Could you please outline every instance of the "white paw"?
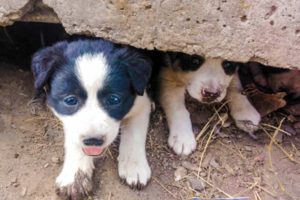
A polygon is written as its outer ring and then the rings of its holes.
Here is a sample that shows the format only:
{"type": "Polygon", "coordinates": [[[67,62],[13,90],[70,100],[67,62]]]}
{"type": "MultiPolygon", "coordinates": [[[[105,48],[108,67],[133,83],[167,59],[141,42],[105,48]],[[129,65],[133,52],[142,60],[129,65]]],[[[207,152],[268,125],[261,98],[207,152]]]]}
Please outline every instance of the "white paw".
{"type": "Polygon", "coordinates": [[[145,186],[146,186],[151,176],[151,170],[149,166],[148,162],[146,158],[140,155],[136,155],[136,156],[131,155],[131,157],[129,156],[119,156],[118,161],[119,161],[118,166],[118,168],[119,176],[126,181],[127,184],[134,188],[141,189],[145,186]]]}
{"type": "Polygon", "coordinates": [[[196,142],[195,137],[192,131],[182,132],[173,132],[175,131],[171,132],[169,136],[168,141],[169,146],[173,149],[176,154],[181,155],[188,155],[193,152],[196,148],[196,142]]]}
{"type": "Polygon", "coordinates": [[[75,173],[71,173],[63,172],[57,177],[56,182],[56,192],[61,198],[66,199],[72,199],[70,200],[77,199],[83,199],[91,194],[92,190],[92,184],[91,175],[87,174],[80,170],[79,170],[75,173]]]}
{"type": "Polygon", "coordinates": [[[245,106],[242,110],[238,110],[234,112],[232,110],[232,116],[234,119],[237,127],[246,132],[251,133],[256,132],[254,131],[258,130],[258,126],[261,120],[261,116],[260,115],[255,108],[251,105],[249,106],[245,106]]]}

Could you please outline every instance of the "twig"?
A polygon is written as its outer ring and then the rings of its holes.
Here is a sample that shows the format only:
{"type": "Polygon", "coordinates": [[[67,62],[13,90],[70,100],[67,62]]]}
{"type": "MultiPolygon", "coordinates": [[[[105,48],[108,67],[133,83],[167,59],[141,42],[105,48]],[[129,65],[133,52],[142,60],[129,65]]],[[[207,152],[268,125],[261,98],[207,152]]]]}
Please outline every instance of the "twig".
{"type": "Polygon", "coordinates": [[[174,194],[169,190],[155,177],[153,177],[153,180],[156,182],[166,191],[172,196],[176,199],[177,199],[177,196],[174,194]]]}
{"type": "Polygon", "coordinates": [[[114,161],[114,158],[111,151],[110,150],[109,146],[106,150],[107,151],[109,156],[111,159],[112,160],[114,161]]]}
{"type": "Polygon", "coordinates": [[[279,130],[285,118],[283,118],[280,122],[278,127],[275,131],[268,146],[269,162],[270,168],[272,172],[273,172],[278,183],[281,190],[281,191],[285,192],[285,188],[281,182],[276,174],[272,161],[272,157],[271,153],[272,151],[272,147],[273,143],[277,142],[275,140],[275,139],[277,135],[279,132],[279,130]]]}
{"type": "MultiPolygon", "coordinates": [[[[215,188],[220,192],[227,196],[229,198],[233,198],[233,196],[232,196],[221,189],[209,182],[203,178],[199,176],[199,178],[207,184],[214,188],[215,188]]],[[[191,172],[196,176],[198,175],[194,172],[191,172]]]]}
{"type": "Polygon", "coordinates": [[[111,200],[112,195],[111,191],[108,195],[108,200],[111,200]]]}
{"type": "Polygon", "coordinates": [[[204,126],[199,133],[196,138],[196,140],[197,142],[200,138],[208,128],[210,124],[215,118],[218,114],[219,111],[226,105],[227,105],[228,102],[227,101],[225,102],[216,110],[215,109],[215,113],[213,115],[204,126]]]}
{"type": "Polygon", "coordinates": [[[210,132],[208,139],[206,143],[203,151],[201,155],[201,157],[199,163],[197,175],[197,179],[199,177],[200,173],[200,171],[203,159],[206,152],[207,148],[209,144],[213,134],[216,128],[218,123],[220,122],[218,121],[216,125],[214,127],[210,132]]]}
{"type": "MultiPolygon", "coordinates": [[[[287,156],[289,160],[295,163],[300,164],[300,163],[299,161],[294,159],[292,156],[292,155],[289,154],[281,145],[276,142],[276,140],[274,140],[273,143],[287,156]]],[[[272,136],[262,127],[262,129],[268,136],[272,141],[272,136]]]]}
{"type": "Polygon", "coordinates": [[[255,196],[257,200],[262,200],[260,196],[257,191],[254,191],[255,196]]]}
{"type": "Polygon", "coordinates": [[[240,192],[239,192],[233,196],[238,196],[242,195],[242,194],[247,192],[253,189],[254,188],[256,188],[254,187],[258,185],[258,182],[254,182],[253,184],[252,182],[252,185],[244,190],[240,192]]]}
{"type": "Polygon", "coordinates": [[[233,140],[233,144],[238,152],[238,153],[240,156],[241,157],[245,160],[247,159],[242,153],[235,143],[234,142],[233,140]]]}
{"type": "Polygon", "coordinates": [[[256,187],[257,187],[270,195],[275,198],[276,196],[276,195],[265,188],[259,185],[256,185],[256,187]]]}
{"type": "Polygon", "coordinates": [[[283,133],[288,134],[286,135],[291,136],[291,133],[288,132],[282,129],[269,124],[263,123],[261,123],[261,126],[265,126],[273,129],[278,130],[283,133]]]}
{"type": "Polygon", "coordinates": [[[231,148],[228,148],[227,145],[222,142],[223,141],[218,140],[217,142],[224,146],[224,147],[233,153],[237,154],[238,156],[245,160],[246,160],[246,156],[245,158],[240,152],[238,153],[231,148]]]}

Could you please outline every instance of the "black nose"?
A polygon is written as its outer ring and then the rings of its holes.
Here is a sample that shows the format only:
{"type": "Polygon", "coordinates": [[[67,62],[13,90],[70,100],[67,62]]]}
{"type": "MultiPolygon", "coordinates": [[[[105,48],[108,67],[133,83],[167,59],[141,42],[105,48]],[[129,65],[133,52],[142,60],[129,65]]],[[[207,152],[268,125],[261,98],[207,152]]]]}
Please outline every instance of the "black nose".
{"type": "Polygon", "coordinates": [[[86,138],[88,139],[84,139],[83,142],[86,146],[100,146],[104,143],[104,139],[102,138],[86,138]]]}
{"type": "Polygon", "coordinates": [[[204,98],[206,98],[212,101],[213,100],[214,100],[220,96],[220,91],[216,91],[215,93],[215,91],[213,92],[206,89],[204,89],[203,91],[202,89],[202,94],[204,98]]]}

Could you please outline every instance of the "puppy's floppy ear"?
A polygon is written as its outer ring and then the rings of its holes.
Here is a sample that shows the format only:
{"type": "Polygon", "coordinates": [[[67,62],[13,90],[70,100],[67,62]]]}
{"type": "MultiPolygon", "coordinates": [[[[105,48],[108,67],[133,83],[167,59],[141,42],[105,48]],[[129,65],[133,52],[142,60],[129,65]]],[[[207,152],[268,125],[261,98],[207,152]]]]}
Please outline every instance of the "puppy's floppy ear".
{"type": "Polygon", "coordinates": [[[43,88],[47,83],[53,72],[54,72],[56,67],[60,64],[64,62],[64,51],[67,47],[67,43],[68,42],[64,41],[56,44],[50,47],[44,48],[40,50],[33,55],[31,64],[31,68],[34,78],[34,86],[37,91],[40,92],[44,89],[43,88]]]}
{"type": "Polygon", "coordinates": [[[127,49],[126,53],[122,57],[122,63],[126,65],[127,69],[126,69],[132,85],[135,92],[139,95],[143,95],[144,91],[146,88],[148,83],[151,76],[152,68],[152,63],[150,59],[145,55],[139,52],[127,49]]]}

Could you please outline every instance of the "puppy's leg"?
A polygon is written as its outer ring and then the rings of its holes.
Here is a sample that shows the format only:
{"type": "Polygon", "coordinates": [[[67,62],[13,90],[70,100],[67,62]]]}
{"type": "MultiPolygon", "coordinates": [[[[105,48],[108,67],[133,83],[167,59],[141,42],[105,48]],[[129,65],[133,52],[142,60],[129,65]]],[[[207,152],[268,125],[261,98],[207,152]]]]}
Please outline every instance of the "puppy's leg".
{"type": "Polygon", "coordinates": [[[68,137],[68,134],[66,134],[65,141],[65,155],[63,167],[61,172],[59,176],[57,177],[56,182],[57,190],[57,194],[67,199],[80,199],[90,194],[92,190],[92,176],[94,167],[93,158],[85,155],[82,150],[80,146],[72,141],[72,139],[68,137]]]}
{"type": "Polygon", "coordinates": [[[118,164],[118,168],[119,176],[126,181],[129,186],[140,189],[146,185],[149,180],[151,176],[151,170],[148,163],[146,156],[145,144],[146,140],[146,135],[148,130],[149,118],[151,110],[151,105],[150,101],[146,95],[142,97],[138,97],[140,102],[136,102],[135,107],[132,113],[128,118],[123,121],[121,128],[121,138],[119,150],[118,164]]]}
{"type": "Polygon", "coordinates": [[[176,154],[181,155],[187,155],[191,153],[196,147],[196,142],[194,134],[192,129],[192,125],[189,113],[185,106],[185,90],[186,90],[184,86],[177,86],[172,84],[167,81],[162,81],[160,90],[160,102],[165,112],[169,127],[169,135],[168,142],[169,146],[173,149],[176,154]]]}
{"type": "Polygon", "coordinates": [[[261,116],[249,101],[246,96],[241,94],[242,88],[242,87],[238,74],[235,74],[231,83],[230,87],[228,88],[228,92],[227,97],[231,115],[235,121],[237,127],[251,134],[258,129],[258,126],[261,119],[261,116]]]}

